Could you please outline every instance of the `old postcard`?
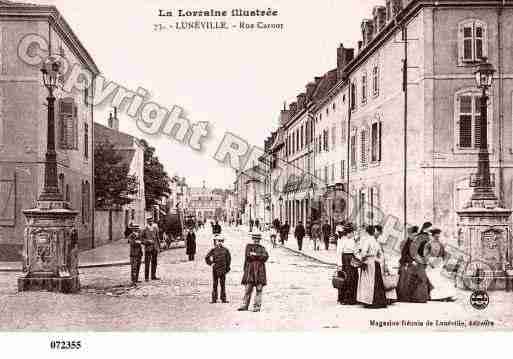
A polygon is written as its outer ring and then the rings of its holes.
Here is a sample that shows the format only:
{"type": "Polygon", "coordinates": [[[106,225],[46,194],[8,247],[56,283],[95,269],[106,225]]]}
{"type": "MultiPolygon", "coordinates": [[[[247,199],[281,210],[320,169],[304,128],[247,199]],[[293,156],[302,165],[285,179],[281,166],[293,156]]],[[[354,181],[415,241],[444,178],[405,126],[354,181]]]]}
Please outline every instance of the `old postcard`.
{"type": "MultiPolygon", "coordinates": [[[[322,331],[332,332],[461,332],[506,331],[513,329],[513,62],[512,57],[513,1],[481,0],[248,1],[166,0],[139,1],[0,0],[0,327],[1,331],[100,332],[207,332],[322,331]]],[[[78,351],[85,343],[65,335],[51,340],[50,349],[78,351]]]]}

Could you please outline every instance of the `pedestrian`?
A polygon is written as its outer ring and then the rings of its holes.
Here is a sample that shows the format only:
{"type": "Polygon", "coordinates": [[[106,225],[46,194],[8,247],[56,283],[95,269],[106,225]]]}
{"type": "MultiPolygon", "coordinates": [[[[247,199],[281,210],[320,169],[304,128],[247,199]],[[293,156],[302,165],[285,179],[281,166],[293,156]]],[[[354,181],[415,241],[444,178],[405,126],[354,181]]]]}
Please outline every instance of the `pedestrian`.
{"type": "Polygon", "coordinates": [[[361,235],[358,252],[356,256],[362,264],[358,281],[357,294],[357,301],[364,304],[365,308],[383,308],[387,307],[387,301],[383,279],[379,259],[381,247],[374,236],[374,230],[373,226],[367,226],[365,230],[366,234],[361,235]]]}
{"type": "Polygon", "coordinates": [[[131,275],[131,281],[133,285],[140,282],[139,279],[139,275],[142,259],[143,251],[140,238],[136,231],[132,231],[128,238],[130,246],[130,253],[131,275]]]}
{"type": "Polygon", "coordinates": [[[145,251],[144,255],[145,259],[145,281],[148,281],[150,277],[150,267],[151,269],[151,280],[159,280],[160,278],[156,277],[157,262],[157,258],[160,251],[159,230],[157,225],[153,222],[153,218],[149,217],[147,220],[147,224],[141,234],[141,239],[144,246],[145,251]]]}
{"type": "Polygon", "coordinates": [[[280,241],[281,245],[284,245],[284,242],[288,239],[289,231],[288,222],[286,222],[281,226],[280,231],[280,241]]]}
{"type": "Polygon", "coordinates": [[[319,243],[321,239],[321,227],[317,221],[313,223],[311,230],[311,237],[313,242],[314,250],[314,251],[318,251],[319,249],[319,243]]]}
{"type": "Polygon", "coordinates": [[[301,221],[298,221],[298,223],[295,228],[294,234],[296,238],[298,246],[298,250],[301,251],[302,251],[303,238],[304,238],[305,234],[305,229],[301,221]]]}
{"type": "Polygon", "coordinates": [[[251,235],[253,243],[247,245],[245,251],[244,272],[241,284],[245,286],[245,292],[243,300],[243,305],[237,310],[244,311],[248,310],[250,303],[253,290],[254,288],[256,291],[254,302],[254,306],[253,311],[258,313],[261,309],[262,295],[263,287],[267,284],[265,263],[268,259],[268,254],[265,248],[260,244],[261,238],[261,233],[255,233],[251,235]]]}
{"type": "Polygon", "coordinates": [[[433,287],[430,293],[430,301],[440,301],[449,302],[454,301],[455,294],[455,285],[451,283],[449,279],[443,274],[443,264],[447,258],[448,255],[443,244],[440,242],[441,230],[439,229],[432,229],[430,232],[432,237],[430,241],[426,244],[425,249],[426,254],[428,257],[428,261],[426,273],[433,287]]]}
{"type": "Polygon", "coordinates": [[[221,286],[220,296],[222,303],[228,303],[226,293],[226,274],[230,272],[231,260],[231,256],[229,250],[224,245],[224,237],[218,236],[216,240],[216,244],[214,248],[209,251],[205,258],[206,263],[212,267],[213,286],[211,303],[217,303],[218,297],[218,286],[221,286]]]}
{"type": "Polygon", "coordinates": [[[222,229],[218,221],[219,220],[216,220],[214,225],[213,226],[213,234],[215,235],[217,235],[215,234],[220,235],[222,231],[222,229]]]}
{"type": "Polygon", "coordinates": [[[433,224],[429,222],[425,222],[422,226],[419,232],[415,237],[415,239],[410,246],[410,250],[414,259],[415,265],[410,268],[410,272],[408,276],[408,288],[410,292],[410,297],[408,301],[418,303],[426,303],[430,298],[430,294],[433,288],[433,286],[428,277],[426,272],[426,268],[428,264],[426,255],[425,248],[430,239],[429,231],[433,224]]]}
{"type": "Polygon", "coordinates": [[[281,224],[279,219],[277,218],[276,219],[275,218],[273,222],[273,226],[279,233],[281,226],[281,224]]]}
{"type": "Polygon", "coordinates": [[[278,231],[277,230],[274,226],[273,228],[272,226],[270,236],[270,240],[272,244],[273,248],[276,248],[277,242],[278,231]]]}
{"type": "Polygon", "coordinates": [[[414,259],[411,252],[411,246],[418,231],[418,226],[413,226],[408,228],[407,232],[408,234],[407,239],[403,241],[400,245],[401,255],[399,261],[399,271],[398,269],[399,278],[397,288],[397,293],[398,301],[403,302],[409,302],[411,295],[411,291],[409,287],[409,277],[410,273],[415,269],[410,267],[414,266],[414,259]]]}
{"type": "Polygon", "coordinates": [[[133,233],[135,227],[134,226],[132,221],[131,220],[129,224],[127,224],[127,225],[124,232],[124,237],[128,240],[131,233],[133,233]]]}
{"type": "Polygon", "coordinates": [[[188,256],[189,261],[193,261],[196,251],[196,236],[193,227],[189,227],[188,230],[186,238],[186,253],[188,256]]]}
{"type": "Polygon", "coordinates": [[[355,252],[357,247],[354,236],[354,226],[349,222],[344,228],[338,228],[337,233],[337,264],[339,272],[343,272],[343,276],[345,277],[344,287],[338,290],[338,303],[344,305],[353,305],[357,304],[356,297],[357,297],[358,275],[358,269],[352,264],[356,261],[355,252]]]}
{"type": "Polygon", "coordinates": [[[249,222],[249,227],[250,225],[249,232],[252,232],[254,224],[254,223],[253,219],[250,219],[249,222]]]}
{"type": "Polygon", "coordinates": [[[257,230],[257,231],[261,231],[260,224],[260,220],[257,218],[255,221],[255,226],[257,230]]]}
{"type": "MultiPolygon", "coordinates": [[[[383,229],[381,225],[374,225],[374,236],[381,248],[379,260],[382,274],[383,278],[387,278],[387,277],[391,276],[390,270],[388,264],[388,260],[386,256],[385,250],[386,241],[387,241],[386,237],[383,233],[383,229]]],[[[386,296],[389,303],[397,301],[397,292],[395,287],[391,289],[386,291],[386,296]]]]}
{"type": "Polygon", "coordinates": [[[329,240],[331,232],[331,227],[328,221],[329,220],[326,220],[322,227],[322,233],[325,250],[329,250],[329,240]]]}

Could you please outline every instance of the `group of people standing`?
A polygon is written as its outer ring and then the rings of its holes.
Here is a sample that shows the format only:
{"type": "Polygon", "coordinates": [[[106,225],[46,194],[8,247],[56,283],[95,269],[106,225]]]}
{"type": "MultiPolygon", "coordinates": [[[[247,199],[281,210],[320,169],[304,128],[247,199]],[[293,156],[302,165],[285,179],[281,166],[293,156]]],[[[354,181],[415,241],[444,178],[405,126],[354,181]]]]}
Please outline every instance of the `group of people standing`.
{"type": "Polygon", "coordinates": [[[344,278],[344,285],[338,289],[338,303],[346,305],[362,304],[368,308],[384,308],[395,301],[424,303],[430,300],[452,301],[454,293],[448,281],[442,276],[441,267],[435,263],[446,255],[444,248],[440,240],[440,229],[430,229],[431,223],[427,222],[419,229],[416,225],[408,230],[408,237],[401,245],[401,254],[398,275],[391,273],[389,264],[383,248],[386,240],[381,226],[367,226],[362,234],[358,236],[352,223],[336,226],[337,244],[338,276],[344,278]]]}
{"type": "Polygon", "coordinates": [[[128,239],[130,247],[131,279],[132,283],[135,284],[139,282],[139,275],[143,253],[143,246],[144,248],[144,256],[145,270],[144,268],[145,281],[154,280],[160,280],[156,275],[158,256],[161,250],[159,229],[158,225],[154,223],[153,218],[149,217],[146,225],[139,235],[133,226],[128,226],[125,232],[125,235],[128,239]]]}

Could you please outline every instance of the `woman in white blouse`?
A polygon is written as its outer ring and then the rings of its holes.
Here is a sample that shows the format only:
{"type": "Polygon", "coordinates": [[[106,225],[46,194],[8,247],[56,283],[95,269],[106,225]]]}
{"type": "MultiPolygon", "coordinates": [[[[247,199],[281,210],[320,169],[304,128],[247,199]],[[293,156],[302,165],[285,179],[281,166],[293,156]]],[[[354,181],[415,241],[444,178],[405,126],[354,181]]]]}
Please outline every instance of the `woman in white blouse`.
{"type": "Polygon", "coordinates": [[[362,266],[360,270],[357,292],[357,301],[364,304],[368,308],[385,308],[387,305],[387,300],[383,280],[380,261],[382,254],[381,246],[374,236],[374,227],[369,225],[366,229],[366,233],[361,236],[358,251],[356,256],[362,261],[362,266]]]}
{"type": "Polygon", "coordinates": [[[354,227],[349,223],[342,228],[337,225],[337,263],[339,270],[344,272],[346,279],[344,288],[339,290],[338,295],[338,303],[345,305],[352,305],[357,304],[356,300],[358,279],[358,269],[351,264],[355,259],[356,244],[354,236],[354,227]]]}

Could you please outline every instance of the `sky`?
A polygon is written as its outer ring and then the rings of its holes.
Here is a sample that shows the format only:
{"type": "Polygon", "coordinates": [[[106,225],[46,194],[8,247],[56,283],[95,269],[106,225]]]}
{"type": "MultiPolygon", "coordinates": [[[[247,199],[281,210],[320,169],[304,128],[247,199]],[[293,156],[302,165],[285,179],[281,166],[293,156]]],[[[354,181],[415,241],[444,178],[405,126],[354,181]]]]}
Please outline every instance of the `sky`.
{"type": "MultiPolygon", "coordinates": [[[[284,103],[292,102],[310,80],[336,67],[336,50],[341,42],[346,47],[356,47],[361,37],[360,23],[363,18],[371,18],[372,6],[384,4],[384,0],[319,0],[315,1],[279,0],[268,1],[246,0],[190,0],[186,1],[174,0],[94,0],[84,1],[62,0],[31,0],[32,3],[51,4],[57,7],[95,61],[104,77],[134,91],[140,86],[150,91],[151,100],[170,109],[176,104],[183,108],[191,122],[206,121],[210,123],[212,134],[204,144],[205,151],[197,152],[167,136],[146,135],[137,128],[133,119],[123,114],[119,115],[121,131],[146,140],[156,148],[158,156],[170,176],[177,174],[186,178],[190,186],[201,186],[205,180],[207,187],[232,188],[235,177],[233,169],[217,162],[213,157],[226,132],[234,133],[253,145],[263,147],[264,139],[278,127],[278,117],[284,103]],[[154,24],[171,23],[184,19],[179,17],[165,18],[158,16],[159,10],[196,9],[266,9],[270,7],[278,11],[279,16],[263,19],[270,22],[284,24],[284,29],[277,31],[254,30],[244,31],[236,29],[222,32],[194,31],[154,31],[154,24]]],[[[95,121],[106,124],[110,107],[95,109],[95,121]]],[[[228,17],[229,23],[238,24],[239,19],[228,17]]],[[[255,22],[262,19],[244,18],[245,22],[255,22]]]]}

